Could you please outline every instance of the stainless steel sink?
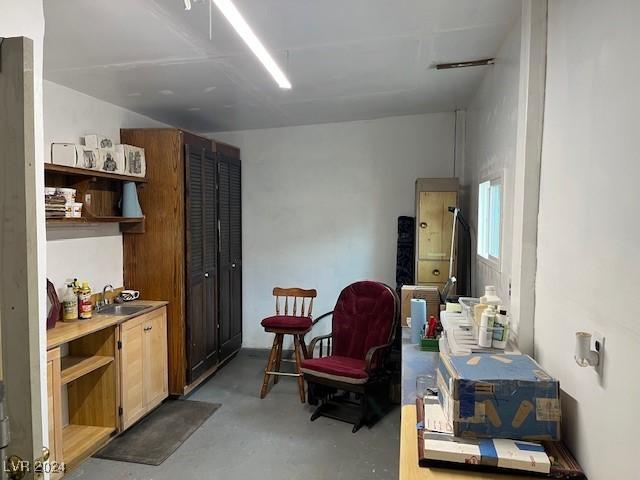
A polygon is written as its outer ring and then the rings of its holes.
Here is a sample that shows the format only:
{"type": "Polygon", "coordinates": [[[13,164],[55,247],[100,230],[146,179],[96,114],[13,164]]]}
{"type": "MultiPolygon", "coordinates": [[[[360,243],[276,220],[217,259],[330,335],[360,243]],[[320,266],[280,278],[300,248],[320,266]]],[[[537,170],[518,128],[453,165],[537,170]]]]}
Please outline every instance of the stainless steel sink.
{"type": "Polygon", "coordinates": [[[143,310],[150,308],[150,305],[108,305],[98,311],[94,312],[99,315],[110,315],[123,316],[132,315],[137,313],[143,310]]]}

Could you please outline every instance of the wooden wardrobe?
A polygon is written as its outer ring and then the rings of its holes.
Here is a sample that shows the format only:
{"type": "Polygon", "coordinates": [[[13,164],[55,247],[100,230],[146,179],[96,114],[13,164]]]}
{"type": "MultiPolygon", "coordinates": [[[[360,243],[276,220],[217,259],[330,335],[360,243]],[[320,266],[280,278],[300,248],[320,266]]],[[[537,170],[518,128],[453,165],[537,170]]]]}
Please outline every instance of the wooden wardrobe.
{"type": "Polygon", "coordinates": [[[240,153],[237,148],[176,129],[121,129],[121,143],[145,148],[147,184],[139,190],[139,200],[145,217],[145,233],[141,235],[124,235],[124,279],[126,287],[140,290],[141,297],[168,300],[168,337],[169,393],[183,396],[208,377],[226,360],[239,350],[242,340],[242,287],[241,170],[240,153]]]}

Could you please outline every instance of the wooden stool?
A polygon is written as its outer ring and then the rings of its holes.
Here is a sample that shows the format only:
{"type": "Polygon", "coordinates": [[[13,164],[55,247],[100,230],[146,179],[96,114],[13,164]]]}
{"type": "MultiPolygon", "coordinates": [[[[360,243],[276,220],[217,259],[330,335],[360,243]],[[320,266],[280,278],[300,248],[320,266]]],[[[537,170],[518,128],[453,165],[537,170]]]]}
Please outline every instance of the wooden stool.
{"type": "Polygon", "coordinates": [[[313,305],[313,301],[317,294],[316,289],[306,290],[295,288],[286,289],[275,287],[272,294],[276,297],[276,315],[264,319],[260,322],[266,332],[275,334],[273,344],[265,370],[263,382],[259,398],[264,398],[267,394],[269,381],[272,376],[274,385],[278,382],[279,376],[297,377],[301,403],[305,403],[305,395],[304,382],[300,368],[303,358],[308,358],[304,335],[310,331],[313,323],[311,317],[313,305]],[[292,335],[294,340],[295,373],[279,372],[282,359],[282,348],[284,335],[292,335]],[[285,297],[284,314],[280,314],[280,297],[285,297]],[[289,297],[293,297],[293,313],[289,315],[289,297]],[[306,306],[306,314],[305,311],[306,298],[310,299],[306,306]],[[298,315],[298,304],[300,304],[300,312],[298,315]]]}

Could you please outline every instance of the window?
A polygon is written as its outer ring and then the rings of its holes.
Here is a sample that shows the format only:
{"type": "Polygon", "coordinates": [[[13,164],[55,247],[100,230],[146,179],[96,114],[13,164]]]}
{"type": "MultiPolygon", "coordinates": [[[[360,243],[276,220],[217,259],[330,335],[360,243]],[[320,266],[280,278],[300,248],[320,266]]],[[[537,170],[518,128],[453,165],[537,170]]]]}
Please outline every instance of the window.
{"type": "Polygon", "coordinates": [[[497,265],[500,259],[501,241],[501,222],[502,200],[502,183],[500,179],[493,179],[495,180],[485,181],[479,185],[478,205],[478,230],[477,253],[482,257],[493,262],[497,265]]]}

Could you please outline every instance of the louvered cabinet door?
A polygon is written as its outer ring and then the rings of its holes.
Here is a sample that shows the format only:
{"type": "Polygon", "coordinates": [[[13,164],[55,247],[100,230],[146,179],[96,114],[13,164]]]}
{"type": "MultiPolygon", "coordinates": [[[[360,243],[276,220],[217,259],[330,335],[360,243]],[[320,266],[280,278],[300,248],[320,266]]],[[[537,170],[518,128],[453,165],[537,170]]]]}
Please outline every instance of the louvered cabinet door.
{"type": "Polygon", "coordinates": [[[241,176],[240,161],[218,153],[218,208],[219,236],[219,326],[220,358],[224,359],[240,348],[242,337],[242,316],[241,307],[242,297],[241,212],[241,176]]]}
{"type": "Polygon", "coordinates": [[[200,148],[191,148],[186,144],[185,149],[185,182],[186,256],[186,323],[188,335],[187,355],[188,359],[188,382],[195,380],[204,370],[206,359],[206,315],[205,292],[206,278],[204,244],[205,217],[204,200],[203,175],[204,151],[200,148]]]}
{"type": "Polygon", "coordinates": [[[216,172],[217,168],[215,155],[212,151],[204,150],[203,179],[204,231],[204,257],[205,279],[204,294],[205,306],[204,335],[203,339],[205,346],[205,370],[214,366],[218,360],[218,335],[217,292],[218,286],[217,263],[218,250],[217,237],[217,183],[216,172]]]}

